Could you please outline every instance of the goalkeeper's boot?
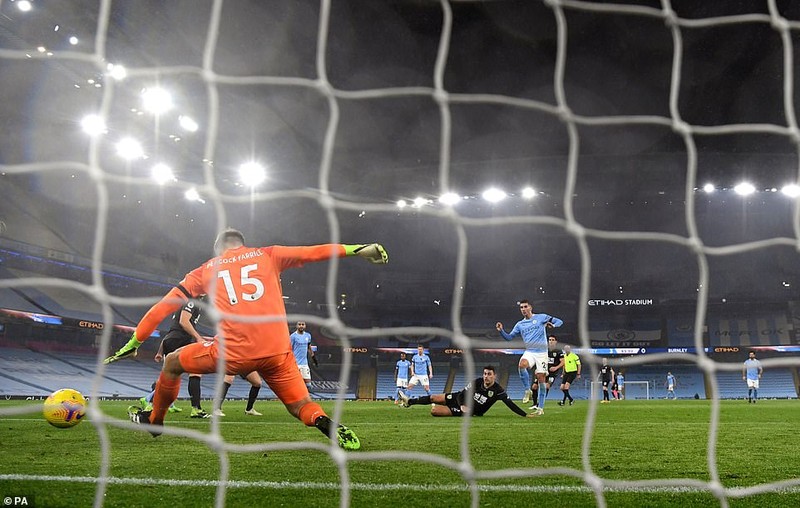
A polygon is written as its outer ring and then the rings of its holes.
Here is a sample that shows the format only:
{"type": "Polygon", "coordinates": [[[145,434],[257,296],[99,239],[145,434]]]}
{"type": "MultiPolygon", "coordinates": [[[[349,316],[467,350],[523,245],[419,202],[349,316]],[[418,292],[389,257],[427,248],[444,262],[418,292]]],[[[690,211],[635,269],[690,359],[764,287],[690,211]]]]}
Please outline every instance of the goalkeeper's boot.
{"type": "Polygon", "coordinates": [[[246,415],[255,416],[263,416],[262,413],[259,412],[253,408],[252,409],[246,410],[245,409],[245,413],[246,415]]]}
{"type": "Polygon", "coordinates": [[[129,341],[113,355],[104,360],[104,364],[108,364],[127,358],[132,358],[136,356],[138,349],[142,343],[137,340],[135,333],[134,333],[129,341]]]}
{"type": "Polygon", "coordinates": [[[401,392],[398,395],[402,406],[407,408],[410,407],[409,400],[409,398],[405,393],[401,392]]]}
{"type": "Polygon", "coordinates": [[[342,448],[348,450],[356,450],[360,449],[360,442],[358,438],[355,433],[344,425],[339,425],[337,431],[338,445],[342,448]]]}
{"type": "Polygon", "coordinates": [[[178,413],[183,411],[181,408],[173,404],[168,408],[169,413],[178,413]]]}
{"type": "Polygon", "coordinates": [[[219,409],[215,409],[213,412],[214,415],[220,417],[225,417],[226,415],[222,410],[218,408],[219,409]]]}
{"type": "Polygon", "coordinates": [[[538,416],[543,416],[544,414],[544,410],[541,408],[537,408],[534,412],[535,415],[538,416]]]}
{"type": "Polygon", "coordinates": [[[194,418],[205,419],[211,418],[211,414],[210,414],[206,412],[202,409],[196,408],[193,407],[191,411],[190,418],[194,418]]]}
{"type": "Polygon", "coordinates": [[[144,411],[152,411],[153,407],[151,403],[144,397],[143,397],[139,399],[141,406],[144,411]]]}
{"type": "Polygon", "coordinates": [[[524,395],[522,401],[523,404],[529,403],[533,394],[532,390],[528,389],[524,391],[524,395]]]}
{"type": "MultiPolygon", "coordinates": [[[[142,425],[154,425],[163,426],[163,423],[159,424],[151,424],[150,421],[151,411],[145,411],[141,408],[136,406],[129,406],[127,411],[130,421],[137,424],[142,425]]],[[[148,430],[152,436],[156,437],[160,436],[162,432],[159,430],[148,430]]]]}

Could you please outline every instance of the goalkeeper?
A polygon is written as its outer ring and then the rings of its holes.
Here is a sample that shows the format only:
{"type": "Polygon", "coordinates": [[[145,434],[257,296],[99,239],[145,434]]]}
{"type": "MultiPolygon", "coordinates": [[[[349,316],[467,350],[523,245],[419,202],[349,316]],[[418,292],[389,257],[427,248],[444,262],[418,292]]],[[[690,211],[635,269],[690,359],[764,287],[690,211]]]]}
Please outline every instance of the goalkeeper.
{"type": "MultiPolygon", "coordinates": [[[[132,407],[128,411],[131,420],[139,424],[162,425],[168,408],[179,393],[181,373],[188,372],[201,374],[216,372],[218,355],[224,354],[225,374],[247,374],[255,370],[264,378],[292,416],[330,436],[332,422],[321,407],[311,399],[296,364],[291,350],[280,281],[281,271],[301,266],[305,263],[323,261],[332,257],[361,256],[376,264],[388,263],[388,255],[380,244],[354,245],[329,244],[297,247],[276,246],[252,248],[246,247],[243,233],[230,228],[219,234],[215,243],[216,256],[186,275],[183,280],[145,314],[129,342],[104,362],[109,363],[134,355],[144,340],[148,338],[165,317],[181,307],[185,301],[207,293],[220,314],[218,339],[224,339],[224,349],[215,341],[190,344],[166,356],[156,388],[152,412],[132,407]]],[[[353,431],[341,425],[335,431],[339,446],[346,449],[360,449],[360,442],[353,431]]],[[[161,434],[156,430],[150,430],[155,435],[161,434]]]]}

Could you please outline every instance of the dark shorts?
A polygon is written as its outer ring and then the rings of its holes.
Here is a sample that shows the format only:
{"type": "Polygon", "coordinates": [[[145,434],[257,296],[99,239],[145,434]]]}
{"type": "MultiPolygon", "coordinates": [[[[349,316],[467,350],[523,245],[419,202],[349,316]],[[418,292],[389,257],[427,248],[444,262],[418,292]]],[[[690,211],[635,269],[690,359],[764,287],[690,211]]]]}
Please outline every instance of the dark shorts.
{"type": "Polygon", "coordinates": [[[610,381],[606,380],[602,380],[602,387],[605,389],[607,389],[609,385],[610,381]]]}
{"type": "Polygon", "coordinates": [[[188,335],[180,333],[167,333],[162,342],[162,351],[164,356],[169,354],[182,347],[196,342],[194,338],[188,335]]]}
{"type": "Polygon", "coordinates": [[[553,375],[548,375],[547,379],[547,383],[552,386],[555,382],[558,376],[558,374],[551,374],[553,375]]]}
{"type": "Polygon", "coordinates": [[[461,406],[461,401],[459,400],[458,393],[449,393],[445,395],[445,404],[450,410],[453,416],[459,417],[464,416],[461,406]]]}
{"type": "Polygon", "coordinates": [[[570,383],[570,384],[576,379],[577,375],[577,371],[573,371],[575,372],[565,372],[562,377],[562,383],[565,384],[570,383]]]}

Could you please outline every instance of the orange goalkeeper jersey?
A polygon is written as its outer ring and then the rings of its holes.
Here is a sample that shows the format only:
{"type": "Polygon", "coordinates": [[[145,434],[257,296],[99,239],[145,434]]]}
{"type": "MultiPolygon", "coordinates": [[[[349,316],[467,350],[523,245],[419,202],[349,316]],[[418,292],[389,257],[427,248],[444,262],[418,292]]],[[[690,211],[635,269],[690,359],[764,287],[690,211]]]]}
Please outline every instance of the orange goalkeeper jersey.
{"type": "MultiPolygon", "coordinates": [[[[278,246],[254,248],[244,247],[229,249],[187,274],[180,284],[193,298],[205,294],[213,296],[216,307],[220,314],[220,330],[225,339],[226,357],[229,361],[264,358],[291,351],[288,327],[279,274],[288,268],[299,267],[305,263],[325,260],[335,256],[341,257],[345,256],[345,247],[339,244],[322,245],[295,247],[278,246]]],[[[153,319],[144,318],[137,329],[137,337],[142,341],[153,332],[145,322],[153,323],[168,307],[174,306],[176,290],[174,290],[149,312],[153,319]],[[155,309],[163,303],[165,307],[155,309]]],[[[152,327],[158,326],[159,320],[152,327]]]]}

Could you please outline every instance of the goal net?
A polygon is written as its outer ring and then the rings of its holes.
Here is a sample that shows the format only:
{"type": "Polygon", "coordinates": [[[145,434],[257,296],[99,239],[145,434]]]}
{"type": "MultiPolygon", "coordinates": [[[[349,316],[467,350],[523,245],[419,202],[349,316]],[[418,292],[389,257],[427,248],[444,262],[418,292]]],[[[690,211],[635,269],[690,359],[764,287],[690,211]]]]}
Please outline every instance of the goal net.
{"type": "MultiPolygon", "coordinates": [[[[5,466],[0,465],[0,490],[12,500],[26,495],[57,505],[50,487],[78,488],[99,508],[127,487],[155,489],[160,503],[186,488],[213,490],[215,506],[258,503],[246,496],[265,488],[291,505],[307,491],[338,494],[339,506],[406,503],[409,495],[451,504],[519,504],[533,493],[577,503],[648,505],[686,496],[687,503],[798,505],[800,462],[750,478],[738,470],[741,430],[759,418],[720,399],[745,397],[742,364],[750,350],[757,352],[764,370],[763,390],[779,381],[797,396],[796,290],[800,263],[800,132],[796,119],[795,62],[800,13],[788,2],[580,1],[236,1],[0,1],[0,84],[6,130],[0,145],[0,284],[3,313],[0,394],[87,381],[88,421],[97,439],[76,445],[100,451],[96,468],[76,458],[47,468],[11,442],[50,443],[54,430],[0,431],[5,466]],[[337,396],[326,408],[332,419],[361,432],[365,450],[351,453],[301,434],[302,426],[283,412],[277,421],[264,421],[257,441],[241,441],[260,422],[242,421],[233,435],[217,417],[202,432],[167,422],[157,444],[133,439],[146,434],[105,403],[134,382],[124,363],[102,365],[149,307],[187,272],[209,259],[215,234],[229,225],[244,230],[250,245],[382,242],[392,262],[384,268],[338,259],[285,273],[281,282],[289,323],[302,321],[327,334],[319,348],[330,356],[324,379],[337,396]],[[615,413],[650,398],[649,382],[625,382],[627,404],[600,406],[597,396],[562,408],[550,400],[539,420],[500,420],[501,403],[483,419],[412,421],[375,405],[375,421],[347,421],[360,407],[345,401],[380,385],[379,365],[417,339],[436,354],[431,388],[457,390],[494,362],[502,367],[509,391],[521,389],[514,361],[503,358],[495,321],[512,330],[522,297],[534,302],[534,311],[564,318],[558,341],[580,348],[585,379],[596,379],[602,353],[612,366],[660,382],[669,367],[698,401],[699,433],[683,435],[688,450],[704,450],[699,462],[633,476],[617,468],[619,459],[600,445],[615,413]],[[558,424],[579,425],[569,463],[543,457],[515,458],[512,443],[557,440],[558,424]],[[47,337],[58,326],[98,331],[89,367],[76,349],[47,337]],[[201,449],[211,455],[218,477],[203,480],[173,466],[201,449]],[[269,462],[289,456],[313,461],[310,470],[275,469],[269,462]],[[160,477],[145,477],[133,463],[161,457],[160,477]],[[294,424],[298,432],[277,441],[269,437],[294,424]],[[412,445],[419,436],[434,436],[426,450],[412,445]],[[414,484],[396,470],[420,469],[414,484]],[[33,367],[44,358],[55,363],[42,372],[33,367]]],[[[0,405],[0,418],[13,426],[42,407],[14,402],[0,405]]],[[[770,454],[753,457],[746,473],[775,462],[770,454]]],[[[212,335],[221,315],[206,304],[212,335]]],[[[222,375],[204,385],[220,396],[222,375]]]]}
{"type": "MultiPolygon", "coordinates": [[[[651,398],[650,391],[650,383],[647,381],[626,381],[621,390],[617,390],[621,399],[636,400],[648,400],[651,398]]],[[[602,382],[592,381],[591,386],[591,397],[594,399],[602,400],[603,396],[602,382]]],[[[612,386],[609,386],[609,398],[615,398],[611,390],[612,386]]]]}

